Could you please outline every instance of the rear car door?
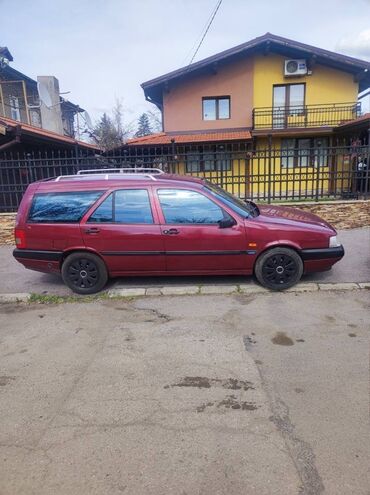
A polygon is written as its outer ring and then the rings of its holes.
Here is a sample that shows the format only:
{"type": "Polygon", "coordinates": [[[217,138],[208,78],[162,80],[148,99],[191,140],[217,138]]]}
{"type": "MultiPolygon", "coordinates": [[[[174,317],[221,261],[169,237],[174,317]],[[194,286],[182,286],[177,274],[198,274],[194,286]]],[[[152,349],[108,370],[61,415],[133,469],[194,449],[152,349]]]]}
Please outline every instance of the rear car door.
{"type": "Polygon", "coordinates": [[[126,274],[132,272],[165,272],[164,244],[156,212],[152,204],[152,193],[150,187],[128,187],[111,191],[100,201],[94,211],[90,212],[81,223],[81,232],[86,246],[99,253],[103,258],[109,270],[112,275],[126,274]]]}
{"type": "Polygon", "coordinates": [[[212,272],[235,271],[247,268],[246,238],[244,222],[232,216],[223,208],[210,198],[198,191],[182,188],[157,188],[156,190],[162,225],[161,229],[165,247],[167,271],[172,272],[212,272]],[[220,220],[234,220],[233,224],[226,228],[220,228],[220,220]]]}

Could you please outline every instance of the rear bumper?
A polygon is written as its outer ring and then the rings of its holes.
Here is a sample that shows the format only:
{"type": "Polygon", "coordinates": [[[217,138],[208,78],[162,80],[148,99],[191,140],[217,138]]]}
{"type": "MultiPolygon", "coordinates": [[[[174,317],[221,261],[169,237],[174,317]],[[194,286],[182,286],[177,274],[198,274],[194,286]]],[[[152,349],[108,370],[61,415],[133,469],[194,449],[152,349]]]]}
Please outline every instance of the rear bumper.
{"type": "Polygon", "coordinates": [[[60,268],[62,256],[63,253],[59,251],[46,251],[40,250],[18,249],[17,248],[13,250],[13,254],[14,258],[26,268],[28,269],[37,271],[45,273],[60,273],[60,268]]]}
{"type": "Polygon", "coordinates": [[[40,250],[18,249],[17,248],[13,250],[13,256],[19,261],[23,260],[52,261],[60,261],[63,253],[60,251],[50,251],[40,250]]]}
{"type": "Polygon", "coordinates": [[[304,261],[321,260],[329,260],[331,259],[337,261],[343,257],[345,253],[343,246],[330,248],[308,249],[304,249],[300,251],[301,256],[304,261]]]}

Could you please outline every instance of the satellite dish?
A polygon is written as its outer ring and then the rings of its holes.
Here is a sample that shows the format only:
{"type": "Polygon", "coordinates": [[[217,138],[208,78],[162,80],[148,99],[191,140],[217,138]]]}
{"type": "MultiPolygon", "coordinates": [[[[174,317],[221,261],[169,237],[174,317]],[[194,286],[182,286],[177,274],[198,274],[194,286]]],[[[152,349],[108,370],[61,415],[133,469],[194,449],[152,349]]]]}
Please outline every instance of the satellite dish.
{"type": "Polygon", "coordinates": [[[49,108],[52,107],[52,101],[51,96],[47,87],[44,83],[38,81],[37,86],[40,100],[45,106],[49,108]]]}
{"type": "Polygon", "coordinates": [[[88,128],[91,129],[93,129],[93,125],[90,116],[87,111],[84,111],[82,115],[88,128]]]}

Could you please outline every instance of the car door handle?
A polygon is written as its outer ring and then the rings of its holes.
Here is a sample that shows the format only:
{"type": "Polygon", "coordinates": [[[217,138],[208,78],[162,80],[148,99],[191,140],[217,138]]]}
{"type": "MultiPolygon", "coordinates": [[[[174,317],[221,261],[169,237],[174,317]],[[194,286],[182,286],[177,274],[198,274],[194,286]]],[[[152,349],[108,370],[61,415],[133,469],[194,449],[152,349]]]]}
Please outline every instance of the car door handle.
{"type": "Polygon", "coordinates": [[[174,228],[170,228],[172,229],[164,230],[163,229],[163,234],[170,235],[176,235],[180,233],[179,230],[178,230],[174,228]]]}
{"type": "Polygon", "coordinates": [[[95,234],[100,232],[100,229],[95,227],[92,227],[85,230],[86,235],[87,234],[95,234]]]}

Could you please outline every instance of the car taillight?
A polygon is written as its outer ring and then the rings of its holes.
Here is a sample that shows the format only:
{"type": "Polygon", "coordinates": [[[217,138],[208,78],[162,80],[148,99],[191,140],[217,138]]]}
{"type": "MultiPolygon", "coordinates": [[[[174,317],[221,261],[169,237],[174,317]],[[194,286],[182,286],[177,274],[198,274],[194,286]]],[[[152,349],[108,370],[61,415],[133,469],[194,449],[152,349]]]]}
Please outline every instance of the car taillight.
{"type": "Polygon", "coordinates": [[[19,248],[25,248],[26,246],[26,235],[24,230],[16,228],[14,233],[15,235],[15,243],[18,249],[19,248]]]}

